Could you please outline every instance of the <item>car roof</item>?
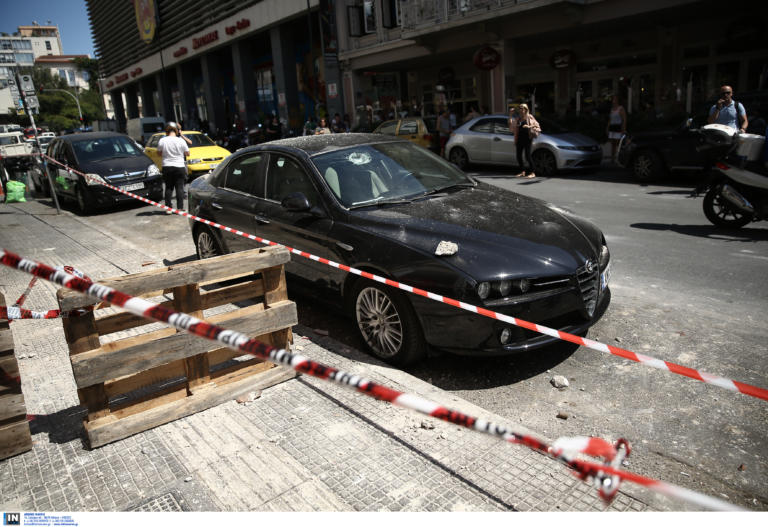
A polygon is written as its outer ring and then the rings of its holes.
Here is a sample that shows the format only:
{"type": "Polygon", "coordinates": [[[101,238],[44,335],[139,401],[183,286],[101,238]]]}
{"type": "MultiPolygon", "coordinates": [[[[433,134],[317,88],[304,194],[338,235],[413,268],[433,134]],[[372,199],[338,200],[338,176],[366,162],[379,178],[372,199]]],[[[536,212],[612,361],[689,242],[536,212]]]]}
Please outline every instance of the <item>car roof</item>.
{"type": "Polygon", "coordinates": [[[113,137],[128,137],[127,135],[120,133],[108,131],[103,132],[89,132],[70,134],[62,136],[56,138],[69,142],[77,142],[85,140],[89,140],[113,137]]]}
{"type": "Polygon", "coordinates": [[[293,149],[300,150],[311,156],[315,154],[322,153],[358,145],[397,142],[411,144],[409,141],[395,137],[380,134],[360,133],[341,133],[339,134],[327,134],[297,137],[277,140],[247,148],[246,150],[258,150],[267,149],[273,147],[281,147],[287,150],[293,149]]]}

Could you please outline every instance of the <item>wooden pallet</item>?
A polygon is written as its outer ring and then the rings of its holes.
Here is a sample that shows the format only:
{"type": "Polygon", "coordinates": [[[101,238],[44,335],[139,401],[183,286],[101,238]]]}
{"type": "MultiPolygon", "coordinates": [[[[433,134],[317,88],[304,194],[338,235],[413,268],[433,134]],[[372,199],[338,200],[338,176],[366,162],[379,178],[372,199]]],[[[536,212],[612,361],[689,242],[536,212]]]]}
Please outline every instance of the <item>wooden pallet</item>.
{"type": "MultiPolygon", "coordinates": [[[[217,343],[166,327],[136,336],[124,337],[102,344],[100,337],[153,323],[149,320],[124,312],[98,317],[106,306],[101,303],[88,315],[63,319],[73,373],[81,403],[88,408],[84,424],[91,447],[97,447],[214,406],[243,394],[265,388],[296,376],[294,370],[245,356],[217,343]]],[[[270,247],[172,266],[143,273],[123,276],[98,282],[133,296],[149,298],[171,293],[174,298],[160,304],[203,319],[203,310],[230,303],[248,304],[235,310],[208,317],[208,321],[249,335],[277,347],[287,348],[292,339],[291,327],[297,323],[296,305],[288,300],[283,266],[291,257],[285,248],[270,247]]],[[[58,295],[60,309],[66,311],[95,304],[92,299],[68,289],[60,289],[58,295]]]]}
{"type": "MultiPolygon", "coordinates": [[[[14,347],[13,336],[7,321],[0,321],[0,459],[4,459],[32,449],[32,443],[29,424],[26,418],[26,408],[23,394],[21,388],[18,364],[14,354],[14,347]]],[[[0,306],[6,306],[4,295],[0,292],[0,306]]]]}

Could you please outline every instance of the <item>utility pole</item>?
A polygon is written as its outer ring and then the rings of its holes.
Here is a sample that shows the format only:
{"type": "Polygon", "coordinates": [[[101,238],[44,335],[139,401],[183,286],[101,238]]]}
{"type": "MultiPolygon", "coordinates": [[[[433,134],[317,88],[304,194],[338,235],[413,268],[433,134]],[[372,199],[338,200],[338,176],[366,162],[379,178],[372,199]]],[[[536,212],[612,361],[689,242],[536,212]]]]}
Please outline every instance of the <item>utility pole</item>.
{"type": "Polygon", "coordinates": [[[40,146],[37,134],[37,129],[32,110],[39,107],[31,75],[19,75],[15,72],[17,86],[18,86],[23,106],[29,116],[38,150],[43,161],[44,173],[49,184],[50,192],[57,210],[57,214],[61,214],[60,206],[56,194],[53,182],[47,168],[47,160],[43,156],[40,146]]]}

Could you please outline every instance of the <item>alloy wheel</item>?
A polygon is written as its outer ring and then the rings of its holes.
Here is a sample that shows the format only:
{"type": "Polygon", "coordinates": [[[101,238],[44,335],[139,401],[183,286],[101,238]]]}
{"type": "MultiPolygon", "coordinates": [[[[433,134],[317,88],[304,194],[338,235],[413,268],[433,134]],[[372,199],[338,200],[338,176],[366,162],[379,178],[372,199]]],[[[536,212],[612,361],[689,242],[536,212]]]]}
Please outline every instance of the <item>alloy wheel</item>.
{"type": "Polygon", "coordinates": [[[199,232],[197,239],[197,252],[199,260],[213,257],[220,255],[220,251],[218,249],[218,244],[211,234],[206,229],[199,232]]]}
{"type": "Polygon", "coordinates": [[[403,326],[400,315],[394,303],[385,292],[373,287],[366,287],[360,291],[357,297],[355,309],[356,319],[361,333],[369,346],[380,356],[384,358],[393,357],[400,353],[403,345],[403,326]]]}

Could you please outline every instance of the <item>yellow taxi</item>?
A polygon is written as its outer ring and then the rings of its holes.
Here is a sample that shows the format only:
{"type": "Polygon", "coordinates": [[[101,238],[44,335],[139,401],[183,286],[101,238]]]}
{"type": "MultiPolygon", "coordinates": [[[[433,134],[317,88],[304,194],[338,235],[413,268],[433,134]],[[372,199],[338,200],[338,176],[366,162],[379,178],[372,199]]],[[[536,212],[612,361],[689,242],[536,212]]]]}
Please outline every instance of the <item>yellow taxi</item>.
{"type": "MultiPolygon", "coordinates": [[[[192,180],[201,175],[203,175],[216,168],[226,157],[230,155],[229,151],[217,145],[206,135],[200,132],[194,131],[182,131],[182,135],[192,142],[188,145],[191,156],[187,157],[188,179],[192,180]]],[[[157,150],[157,146],[160,139],[165,136],[165,133],[159,133],[151,136],[147,142],[144,151],[153,161],[158,168],[162,168],[162,154],[157,150]]]]}
{"type": "Polygon", "coordinates": [[[436,129],[436,118],[406,117],[405,118],[384,121],[372,132],[386,135],[395,136],[411,141],[418,145],[431,150],[440,152],[438,136],[436,129]]]}

